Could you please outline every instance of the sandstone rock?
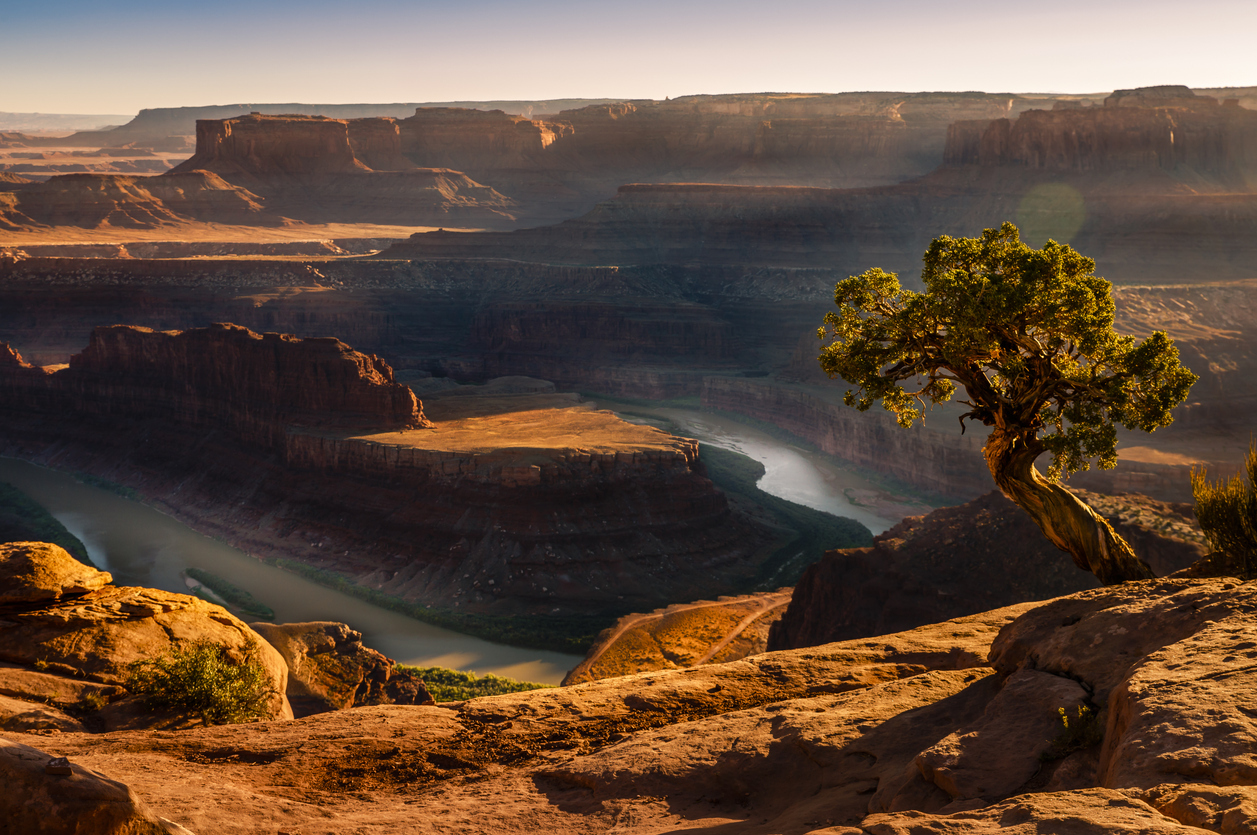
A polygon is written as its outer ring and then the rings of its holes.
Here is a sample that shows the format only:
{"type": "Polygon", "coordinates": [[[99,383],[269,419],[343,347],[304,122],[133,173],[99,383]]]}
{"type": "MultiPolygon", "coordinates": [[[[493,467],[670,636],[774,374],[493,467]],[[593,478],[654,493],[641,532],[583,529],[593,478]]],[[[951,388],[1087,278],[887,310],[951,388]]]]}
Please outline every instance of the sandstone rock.
{"type": "Polygon", "coordinates": [[[51,757],[42,751],[7,740],[0,740],[0,773],[5,789],[0,795],[0,814],[6,830],[16,833],[59,835],[72,832],[84,835],[165,835],[170,831],[127,786],[78,765],[71,765],[72,773],[69,777],[46,774],[44,769],[51,757]]]}
{"type": "Polygon", "coordinates": [[[1189,827],[1228,835],[1254,831],[1257,827],[1257,792],[1252,785],[1223,787],[1206,784],[1188,783],[1184,784],[1163,784],[1144,793],[1143,799],[1163,814],[1189,827]]]}
{"type": "Polygon", "coordinates": [[[0,695],[0,731],[28,732],[42,730],[69,731],[83,731],[84,727],[81,722],[54,707],[48,705],[24,701],[0,695]]]}
{"type": "Polygon", "coordinates": [[[288,667],[288,698],[297,717],[369,704],[432,704],[433,700],[422,681],[394,669],[394,662],[376,651],[362,646],[362,635],[344,624],[331,622],[285,624],[257,623],[249,625],[279,651],[288,667]]]}
{"type": "Polygon", "coordinates": [[[0,660],[28,667],[41,665],[51,672],[112,685],[125,685],[129,663],[159,656],[173,646],[203,640],[220,644],[239,654],[251,642],[258,646],[258,656],[272,682],[275,693],[270,702],[270,716],[290,719],[293,713],[285,697],[288,670],[281,655],[245,625],[222,608],[190,596],[142,588],[122,588],[109,586],[71,600],[56,601],[41,608],[3,611],[3,640],[0,644],[0,660]]]}
{"type": "MultiPolygon", "coordinates": [[[[769,636],[769,649],[796,647],[903,629],[1022,600],[1045,599],[1096,586],[1096,578],[1077,570],[1067,556],[1047,540],[1029,515],[997,491],[965,504],[936,510],[923,517],[910,517],[874,539],[873,548],[831,551],[806,571],[797,584],[790,607],[769,636]]],[[[1187,567],[1204,554],[1203,537],[1188,506],[1160,502],[1135,494],[1108,496],[1078,490],[1083,499],[1093,504],[1160,574],[1187,567]]]]}
{"type": "Polygon", "coordinates": [[[86,703],[105,704],[125,695],[125,690],[117,685],[111,685],[34,670],[8,663],[0,663],[0,694],[11,698],[54,706],[62,710],[81,706],[86,703]]]}
{"type": "Polygon", "coordinates": [[[112,575],[80,563],[61,547],[50,543],[30,542],[0,543],[0,608],[17,604],[45,604],[62,598],[79,596],[101,588],[112,582],[112,575]]]}
{"type": "Polygon", "coordinates": [[[1069,717],[1076,717],[1076,708],[1086,700],[1088,693],[1075,681],[1023,668],[1007,679],[980,719],[971,726],[960,728],[917,756],[915,763],[925,779],[946,791],[954,800],[999,799],[1014,793],[1034,776],[1042,766],[1042,759],[1063,727],[1058,709],[1064,709],[1069,717]]]}
{"type": "Polygon", "coordinates": [[[1026,795],[980,809],[947,815],[939,815],[917,812],[872,815],[861,822],[861,831],[869,835],[984,835],[997,832],[1006,835],[1026,835],[1048,832],[1058,835],[1104,835],[1124,833],[1135,835],[1184,835],[1198,830],[1165,816],[1145,802],[1128,794],[1106,789],[1091,789],[1084,791],[1026,795]]]}

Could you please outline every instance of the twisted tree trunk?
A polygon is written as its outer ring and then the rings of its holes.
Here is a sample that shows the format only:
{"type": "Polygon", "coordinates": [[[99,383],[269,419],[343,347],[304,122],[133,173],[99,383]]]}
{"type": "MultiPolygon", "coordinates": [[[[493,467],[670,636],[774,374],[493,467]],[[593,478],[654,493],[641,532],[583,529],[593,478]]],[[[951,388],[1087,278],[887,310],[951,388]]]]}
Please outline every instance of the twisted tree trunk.
{"type": "Polygon", "coordinates": [[[1090,571],[1106,585],[1155,577],[1148,565],[1138,558],[1123,538],[1089,506],[1066,489],[1043,478],[1033,463],[1045,450],[1033,435],[1010,432],[996,427],[984,447],[984,454],[992,475],[1002,492],[1030,515],[1052,544],[1070,554],[1078,567],[1090,571]]]}

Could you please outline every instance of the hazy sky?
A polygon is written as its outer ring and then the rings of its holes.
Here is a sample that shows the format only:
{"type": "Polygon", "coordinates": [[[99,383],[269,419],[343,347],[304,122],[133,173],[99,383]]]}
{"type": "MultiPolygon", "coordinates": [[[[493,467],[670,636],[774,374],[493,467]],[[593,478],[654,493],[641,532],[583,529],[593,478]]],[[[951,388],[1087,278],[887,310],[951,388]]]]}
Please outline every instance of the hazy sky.
{"type": "Polygon", "coordinates": [[[144,107],[259,102],[385,102],[576,97],[662,97],[698,93],[768,91],[949,90],[1093,92],[1164,83],[1215,86],[1257,85],[1257,0],[1035,0],[864,0],[725,2],[710,0],[583,0],[429,2],[424,0],[160,0],[0,0],[0,111],[127,114],[144,107]]]}

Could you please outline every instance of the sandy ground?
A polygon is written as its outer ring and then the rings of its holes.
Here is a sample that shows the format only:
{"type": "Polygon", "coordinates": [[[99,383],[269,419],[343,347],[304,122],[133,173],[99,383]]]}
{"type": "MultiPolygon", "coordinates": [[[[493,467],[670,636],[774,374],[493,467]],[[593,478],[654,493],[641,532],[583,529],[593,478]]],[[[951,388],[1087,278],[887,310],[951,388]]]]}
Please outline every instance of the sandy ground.
{"type": "Polygon", "coordinates": [[[435,428],[352,436],[359,440],[424,449],[460,452],[488,452],[506,449],[553,450],[579,450],[602,453],[675,450],[679,440],[661,430],[629,423],[608,411],[596,410],[585,404],[570,405],[572,401],[551,395],[516,395],[492,398],[449,398],[457,402],[434,401],[425,405],[425,413],[435,424],[435,428]]]}

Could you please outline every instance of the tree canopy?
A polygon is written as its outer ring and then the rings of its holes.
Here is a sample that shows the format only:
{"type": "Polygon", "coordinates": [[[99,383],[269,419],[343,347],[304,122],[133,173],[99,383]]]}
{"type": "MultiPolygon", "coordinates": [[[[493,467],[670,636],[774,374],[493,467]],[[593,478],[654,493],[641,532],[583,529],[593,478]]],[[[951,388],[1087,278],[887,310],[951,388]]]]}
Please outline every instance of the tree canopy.
{"type": "Polygon", "coordinates": [[[1103,469],[1116,465],[1116,424],[1148,432],[1171,423],[1171,409],[1184,400],[1197,375],[1180,365],[1177,348],[1164,332],[1156,332],[1141,342],[1113,331],[1115,307],[1109,282],[1093,274],[1096,262],[1053,240],[1036,250],[1021,242],[1015,225],[1006,222],[997,230],[986,230],[980,238],[935,238],[924,257],[924,294],[901,288],[896,275],[875,268],[839,283],[834,294],[839,310],[827,314],[820,336],[831,340],[819,356],[822,369],[857,387],[847,393],[846,403],[864,411],[880,400],[905,428],[921,418],[925,406],[949,401],[960,385],[965,391],[966,419],[1024,431],[1052,455],[1051,478],[1087,469],[1093,457],[1103,469]]]}
{"type": "Polygon", "coordinates": [[[1114,331],[1115,306],[1109,282],[1094,275],[1095,261],[1051,240],[1038,250],[1021,243],[1016,226],[1006,223],[975,238],[936,237],[924,255],[924,294],[902,288],[896,275],[875,268],[836,284],[836,311],[828,313],[818,336],[827,341],[818,359],[823,370],[852,384],[845,402],[863,411],[880,401],[905,428],[913,425],[930,405],[943,403],[963,388],[961,428],[971,419],[992,428],[983,452],[997,485],[1033,517],[1050,540],[1106,583],[1153,576],[1103,518],[1057,483],[1063,475],[1087,469],[1094,458],[1102,469],[1117,465],[1117,425],[1149,432],[1172,422],[1171,410],[1185,399],[1197,376],[1180,364],[1177,348],[1163,331],[1140,341],[1114,331]],[[1035,460],[1046,452],[1052,456],[1046,479],[1034,467],[1035,460]]]}

